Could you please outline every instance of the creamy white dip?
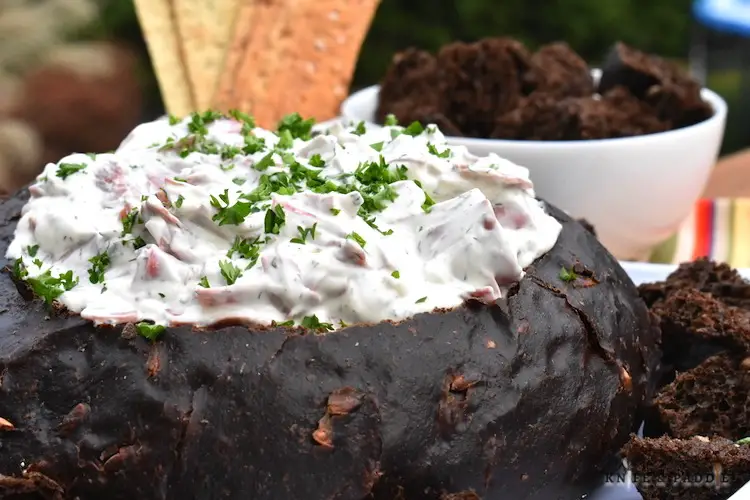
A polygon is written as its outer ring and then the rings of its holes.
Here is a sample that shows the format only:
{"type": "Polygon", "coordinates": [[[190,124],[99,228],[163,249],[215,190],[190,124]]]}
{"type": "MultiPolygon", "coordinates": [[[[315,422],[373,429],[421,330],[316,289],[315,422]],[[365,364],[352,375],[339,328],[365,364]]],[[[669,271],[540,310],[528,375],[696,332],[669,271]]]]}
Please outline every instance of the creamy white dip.
{"type": "Polygon", "coordinates": [[[146,321],[161,325],[195,324],[200,326],[229,321],[251,324],[295,324],[325,330],[353,323],[401,319],[438,308],[453,308],[470,297],[487,302],[499,299],[524,273],[523,269],[552,248],[562,228],[537,201],[526,169],[494,155],[478,158],[462,147],[449,147],[436,126],[389,127],[367,130],[362,126],[336,127],[310,139],[310,124],[292,115],[277,133],[254,127],[250,118],[236,113],[230,119],[203,113],[183,120],[160,120],[138,126],[113,154],[74,154],[46,167],[32,187],[7,255],[36,292],[99,324],[146,321]]]}

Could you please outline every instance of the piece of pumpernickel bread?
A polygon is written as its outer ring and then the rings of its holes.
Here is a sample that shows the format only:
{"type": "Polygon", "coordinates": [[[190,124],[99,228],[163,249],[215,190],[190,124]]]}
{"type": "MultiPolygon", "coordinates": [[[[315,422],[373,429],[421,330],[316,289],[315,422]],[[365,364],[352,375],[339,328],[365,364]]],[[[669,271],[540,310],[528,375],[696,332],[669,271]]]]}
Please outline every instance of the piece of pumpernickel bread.
{"type": "Polygon", "coordinates": [[[653,314],[657,317],[662,331],[663,374],[660,386],[671,382],[677,373],[692,369],[710,357],[726,351],[730,352],[735,356],[746,356],[750,351],[750,286],[738,273],[727,266],[702,259],[693,263],[683,264],[663,282],[641,285],[639,291],[653,314]]]}
{"type": "Polygon", "coordinates": [[[734,269],[724,263],[718,263],[704,258],[682,264],[662,282],[644,284],[639,287],[639,291],[649,307],[653,306],[657,301],[664,299],[674,292],[687,288],[693,288],[720,298],[728,304],[733,305],[750,307],[750,284],[734,269]]]}
{"type": "Polygon", "coordinates": [[[669,129],[669,124],[656,118],[648,105],[630,95],[622,87],[617,87],[600,99],[592,96],[582,97],[561,97],[555,93],[548,93],[537,91],[519,101],[519,105],[511,111],[498,117],[491,134],[493,138],[505,139],[546,140],[585,140],[632,136],[661,132],[669,129]]]}
{"type": "Polygon", "coordinates": [[[664,437],[651,439],[632,436],[623,449],[623,455],[632,474],[632,479],[644,500],[725,500],[743,486],[750,478],[750,446],[736,444],[732,441],[721,438],[694,437],[690,439],[679,439],[664,437]]]}
{"type": "Polygon", "coordinates": [[[712,107],[701,98],[701,85],[676,64],[656,56],[644,53],[619,42],[613,48],[603,64],[599,88],[599,92],[603,94],[617,86],[626,86],[633,95],[656,107],[658,118],[673,123],[677,128],[691,125],[709,118],[713,113],[712,107]]]}
{"type": "Polygon", "coordinates": [[[743,360],[724,355],[710,358],[699,366],[687,372],[679,374],[675,380],[660,391],[654,401],[654,405],[659,414],[661,422],[671,436],[685,439],[697,435],[719,436],[733,440],[738,440],[750,435],[750,357],[743,360]]]}

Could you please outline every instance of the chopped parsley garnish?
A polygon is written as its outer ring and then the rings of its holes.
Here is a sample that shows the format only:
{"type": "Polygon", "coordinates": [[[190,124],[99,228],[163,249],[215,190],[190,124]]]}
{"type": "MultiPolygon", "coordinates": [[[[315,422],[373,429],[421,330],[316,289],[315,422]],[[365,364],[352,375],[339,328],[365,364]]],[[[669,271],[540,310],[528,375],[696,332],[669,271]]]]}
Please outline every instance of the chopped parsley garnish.
{"type": "Polygon", "coordinates": [[[248,135],[244,137],[245,145],[242,150],[245,155],[251,155],[264,150],[266,146],[265,145],[265,139],[252,135],[248,135]]]}
{"type": "Polygon", "coordinates": [[[18,279],[23,279],[29,274],[23,262],[23,258],[18,258],[14,260],[12,272],[14,276],[18,279]]]}
{"type": "Polygon", "coordinates": [[[325,166],[325,162],[322,158],[320,154],[313,154],[315,155],[311,156],[308,162],[311,166],[318,168],[322,168],[325,166]]]}
{"type": "Polygon", "coordinates": [[[257,162],[255,163],[254,168],[259,171],[265,171],[270,167],[275,165],[273,157],[274,152],[270,152],[262,158],[257,162]]]}
{"type": "Polygon", "coordinates": [[[29,256],[34,257],[35,257],[38,251],[39,247],[39,245],[33,245],[27,247],[27,252],[29,256]]]}
{"type": "Polygon", "coordinates": [[[220,261],[219,264],[220,270],[222,275],[226,281],[227,285],[231,285],[235,283],[238,278],[242,276],[242,270],[234,265],[229,261],[220,261]]]}
{"type": "Polygon", "coordinates": [[[400,274],[398,270],[396,270],[392,272],[391,275],[393,278],[398,279],[400,278],[400,274]]]}
{"type": "Polygon", "coordinates": [[[187,180],[185,178],[179,177],[174,177],[173,180],[179,182],[187,183],[187,180]]]}
{"type": "Polygon", "coordinates": [[[424,132],[424,128],[420,122],[414,121],[407,127],[403,130],[403,134],[408,135],[414,137],[418,136],[424,132]]]}
{"type": "Polygon", "coordinates": [[[220,165],[221,170],[226,171],[227,171],[231,170],[235,168],[235,165],[233,164],[229,164],[227,165],[220,165]]]}
{"type": "Polygon", "coordinates": [[[145,241],[142,237],[138,236],[132,240],[134,249],[139,249],[147,245],[145,241]]]}
{"type": "Polygon", "coordinates": [[[181,119],[175,116],[170,114],[169,117],[169,124],[173,126],[177,124],[181,121],[181,119]]]}
{"type": "Polygon", "coordinates": [[[106,269],[110,266],[111,262],[109,255],[106,250],[90,258],[89,261],[92,265],[88,271],[89,275],[89,279],[92,284],[103,283],[106,269]]]}
{"type": "Polygon", "coordinates": [[[245,178],[237,177],[232,179],[232,182],[237,185],[241,185],[245,184],[246,180],[245,178]]]}
{"type": "Polygon", "coordinates": [[[425,212],[430,212],[431,208],[435,203],[435,202],[431,197],[424,189],[420,181],[414,180],[413,182],[424,192],[425,200],[421,207],[425,212]]]}
{"type": "Polygon", "coordinates": [[[274,327],[293,327],[295,324],[294,320],[286,320],[288,321],[280,322],[272,321],[271,326],[274,327]]]}
{"type": "Polygon", "coordinates": [[[56,175],[61,179],[65,179],[71,175],[84,169],[88,166],[84,164],[63,163],[59,165],[56,175]]]}
{"type": "Polygon", "coordinates": [[[149,340],[154,341],[166,330],[166,327],[162,325],[159,325],[144,321],[142,321],[136,324],[136,329],[139,334],[149,340]]]}
{"type": "Polygon", "coordinates": [[[229,201],[228,189],[225,189],[223,193],[218,196],[218,200],[215,196],[211,195],[210,199],[210,203],[212,207],[216,208],[217,212],[212,218],[213,221],[218,222],[219,226],[226,225],[240,225],[252,211],[252,204],[244,201],[238,201],[230,206],[229,201]]]}
{"type": "Polygon", "coordinates": [[[398,125],[398,121],[395,115],[391,114],[388,114],[385,118],[384,125],[387,126],[396,126],[398,125]]]}
{"type": "Polygon", "coordinates": [[[210,288],[210,285],[207,277],[206,276],[202,276],[199,282],[199,286],[203,287],[204,288],[210,288]]]}
{"type": "Polygon", "coordinates": [[[451,155],[451,150],[447,148],[442,152],[439,152],[436,147],[432,144],[428,142],[427,146],[429,153],[440,158],[449,158],[451,155]]]}
{"type": "Polygon", "coordinates": [[[234,241],[227,253],[227,257],[231,258],[236,254],[245,259],[251,260],[251,267],[256,263],[260,252],[260,237],[253,240],[236,236],[234,241]]]}
{"type": "Polygon", "coordinates": [[[377,231],[382,235],[387,236],[393,234],[393,230],[391,229],[386,230],[388,231],[383,231],[376,225],[374,217],[363,217],[363,220],[372,228],[377,231]]]}
{"type": "Polygon", "coordinates": [[[342,211],[339,209],[335,208],[331,208],[330,211],[333,216],[337,215],[342,211]]]}
{"type": "Polygon", "coordinates": [[[247,126],[251,129],[256,127],[254,118],[248,114],[243,112],[239,110],[234,109],[229,111],[229,116],[235,120],[242,123],[247,126]]]}
{"type": "Polygon", "coordinates": [[[571,269],[568,269],[564,267],[560,270],[559,276],[562,281],[569,282],[576,281],[577,277],[576,273],[571,269]]]}
{"type": "Polygon", "coordinates": [[[34,277],[26,277],[26,281],[34,293],[45,300],[49,305],[66,291],[70,290],[77,285],[79,281],[70,270],[61,274],[57,277],[53,277],[49,269],[43,273],[34,277]]]}
{"type": "Polygon", "coordinates": [[[133,208],[133,209],[124,216],[123,216],[121,220],[123,225],[123,230],[121,236],[132,233],[134,227],[136,223],[142,223],[143,221],[140,217],[139,212],[137,208],[133,208]]]}
{"type": "Polygon", "coordinates": [[[301,226],[297,226],[298,234],[299,232],[299,237],[292,238],[290,241],[293,243],[301,244],[305,244],[308,236],[309,236],[311,240],[315,240],[315,235],[317,224],[318,223],[314,223],[312,227],[308,228],[305,228],[301,226]]]}
{"type": "Polygon", "coordinates": [[[292,148],[294,139],[291,133],[288,129],[286,129],[279,132],[279,140],[276,146],[281,149],[288,149],[292,148]]]}
{"type": "Polygon", "coordinates": [[[346,238],[354,241],[360,245],[363,249],[365,247],[366,243],[365,239],[357,233],[356,232],[352,232],[347,235],[346,238]]]}
{"type": "MultiPolygon", "coordinates": [[[[221,148],[220,154],[223,160],[232,160],[235,156],[239,155],[243,152],[241,148],[235,146],[225,145],[221,148]]],[[[230,170],[235,166],[231,164],[227,167],[221,166],[222,170],[230,170]]]]}
{"type": "Polygon", "coordinates": [[[321,323],[315,314],[311,316],[305,316],[301,322],[301,326],[305,328],[320,331],[329,331],[333,330],[333,325],[329,323],[321,323]]]}
{"type": "Polygon", "coordinates": [[[424,303],[427,299],[426,295],[425,297],[423,297],[415,301],[415,303],[424,303]]]}
{"type": "Polygon", "coordinates": [[[179,195],[175,202],[175,206],[179,209],[182,205],[184,201],[184,197],[183,195],[179,195]]]}
{"type": "Polygon", "coordinates": [[[373,149],[381,153],[384,143],[382,140],[381,142],[375,143],[370,145],[373,149]]]}
{"type": "Polygon", "coordinates": [[[352,133],[355,135],[361,136],[365,134],[366,132],[366,127],[364,121],[360,121],[355,128],[352,133]]]}
{"type": "Polygon", "coordinates": [[[284,117],[278,124],[277,131],[280,134],[285,131],[289,131],[292,137],[295,138],[305,140],[309,140],[311,137],[312,128],[315,122],[314,119],[304,119],[297,113],[293,113],[284,117]]]}
{"type": "Polygon", "coordinates": [[[276,205],[275,207],[266,211],[264,222],[264,229],[266,233],[275,234],[279,234],[281,228],[285,222],[285,214],[282,205],[276,205]]]}

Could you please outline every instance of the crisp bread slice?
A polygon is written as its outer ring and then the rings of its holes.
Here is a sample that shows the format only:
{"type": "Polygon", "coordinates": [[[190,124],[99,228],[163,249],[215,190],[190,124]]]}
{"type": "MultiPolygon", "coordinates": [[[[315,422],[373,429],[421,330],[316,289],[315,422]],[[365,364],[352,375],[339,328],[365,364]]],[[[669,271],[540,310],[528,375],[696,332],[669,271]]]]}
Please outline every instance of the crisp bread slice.
{"type": "Polygon", "coordinates": [[[174,18],[174,10],[171,0],[135,0],[136,11],[141,25],[160,88],[166,111],[171,114],[178,116],[185,116],[195,110],[194,102],[181,53],[181,47],[179,33],[174,18]]]}
{"type": "Polygon", "coordinates": [[[242,2],[241,0],[174,0],[175,13],[180,35],[187,73],[191,86],[196,108],[201,111],[210,108],[218,85],[220,75],[224,67],[225,59],[233,34],[238,11],[242,2]]]}
{"type": "Polygon", "coordinates": [[[302,116],[325,120],[337,116],[340,103],[346,96],[360,49],[380,0],[273,0],[256,3],[239,16],[226,66],[214,104],[221,110],[238,108],[254,115],[259,126],[271,128],[286,114],[298,111],[302,116]]]}

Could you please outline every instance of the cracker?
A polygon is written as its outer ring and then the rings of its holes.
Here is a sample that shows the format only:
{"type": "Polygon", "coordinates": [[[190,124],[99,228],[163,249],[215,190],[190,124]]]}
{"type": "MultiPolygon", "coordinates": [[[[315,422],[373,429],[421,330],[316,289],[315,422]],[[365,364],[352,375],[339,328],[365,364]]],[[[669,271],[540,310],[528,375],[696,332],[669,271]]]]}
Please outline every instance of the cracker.
{"type": "Polygon", "coordinates": [[[245,0],[241,5],[238,12],[231,41],[227,50],[224,66],[213,101],[213,107],[223,111],[235,108],[247,111],[250,107],[248,103],[243,102],[239,95],[253,95],[253,89],[249,87],[254,83],[251,77],[241,81],[239,76],[246,58],[246,51],[254,44],[258,44],[255,40],[259,38],[254,28],[258,9],[263,9],[264,3],[256,5],[255,0],[245,0]],[[250,88],[240,90],[236,85],[237,81],[250,88]]]}
{"type": "Polygon", "coordinates": [[[218,86],[219,78],[223,69],[228,46],[232,38],[237,13],[241,4],[241,0],[173,0],[182,46],[187,74],[190,82],[195,105],[198,110],[205,110],[211,107],[213,98],[218,86]]]}
{"type": "Polygon", "coordinates": [[[340,104],[347,96],[361,47],[379,4],[379,0],[320,0],[305,2],[304,7],[294,11],[296,19],[292,22],[293,34],[284,40],[283,60],[288,61],[287,65],[273,77],[272,87],[280,90],[267,96],[267,107],[272,111],[267,120],[277,120],[291,112],[298,112],[304,117],[314,117],[318,122],[333,119],[339,115],[340,104]],[[294,89],[287,93],[282,89],[294,89]]]}
{"type": "Polygon", "coordinates": [[[180,38],[174,18],[173,7],[170,0],[135,0],[135,6],[155,71],[164,103],[167,112],[177,116],[185,116],[195,110],[194,102],[181,53],[180,38]]]}
{"type": "Polygon", "coordinates": [[[234,37],[236,47],[245,44],[240,63],[222,76],[224,92],[216,101],[220,108],[236,107],[253,114],[260,126],[271,128],[286,114],[293,112],[322,121],[337,117],[340,103],[346,97],[360,49],[380,0],[277,0],[255,4],[251,19],[238,24],[234,37]]]}

